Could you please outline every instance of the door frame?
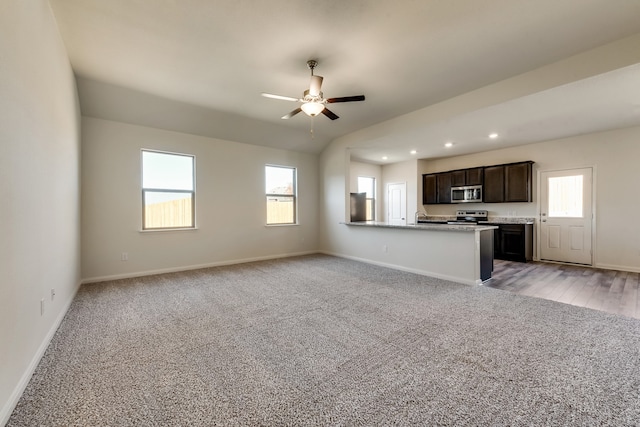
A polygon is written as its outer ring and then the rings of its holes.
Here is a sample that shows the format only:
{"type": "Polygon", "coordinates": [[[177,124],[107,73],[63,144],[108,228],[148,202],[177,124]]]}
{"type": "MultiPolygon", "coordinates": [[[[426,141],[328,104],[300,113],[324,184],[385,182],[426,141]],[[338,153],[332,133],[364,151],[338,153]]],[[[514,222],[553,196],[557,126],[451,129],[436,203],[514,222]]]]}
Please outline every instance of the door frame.
{"type": "MultiPolygon", "coordinates": [[[[536,196],[537,200],[536,207],[536,220],[537,224],[535,233],[535,248],[534,261],[540,261],[541,224],[541,206],[542,202],[541,198],[542,178],[542,173],[569,171],[573,170],[590,168],[592,170],[591,183],[591,210],[592,214],[591,223],[591,246],[592,254],[590,267],[596,267],[597,252],[596,225],[597,212],[596,207],[597,205],[596,200],[597,190],[596,192],[597,170],[596,165],[586,165],[582,166],[577,166],[548,169],[537,169],[537,183],[536,196]]],[[[546,260],[543,262],[549,262],[561,264],[566,264],[573,265],[570,263],[566,263],[559,261],[552,261],[546,260]]]]}

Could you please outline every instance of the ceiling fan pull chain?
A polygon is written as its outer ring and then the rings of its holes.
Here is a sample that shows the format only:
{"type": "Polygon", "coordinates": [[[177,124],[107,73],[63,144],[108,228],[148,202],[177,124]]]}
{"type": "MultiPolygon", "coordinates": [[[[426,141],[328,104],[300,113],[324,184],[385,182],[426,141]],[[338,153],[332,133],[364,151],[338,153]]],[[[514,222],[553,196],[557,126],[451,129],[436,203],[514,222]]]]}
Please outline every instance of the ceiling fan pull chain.
{"type": "Polygon", "coordinates": [[[311,116],[311,127],[310,132],[312,141],[314,138],[314,116],[311,116]]]}

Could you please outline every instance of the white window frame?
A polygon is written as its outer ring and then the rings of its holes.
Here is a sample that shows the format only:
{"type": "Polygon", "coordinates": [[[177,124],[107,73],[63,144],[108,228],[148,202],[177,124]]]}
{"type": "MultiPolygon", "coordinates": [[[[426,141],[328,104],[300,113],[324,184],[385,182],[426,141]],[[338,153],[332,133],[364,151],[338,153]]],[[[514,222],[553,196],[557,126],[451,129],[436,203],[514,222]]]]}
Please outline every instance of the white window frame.
{"type": "Polygon", "coordinates": [[[368,204],[370,201],[371,209],[371,218],[367,217],[367,220],[375,221],[376,217],[376,202],[377,182],[376,178],[372,176],[368,176],[360,175],[358,178],[358,193],[362,193],[360,188],[359,183],[360,178],[363,178],[372,180],[373,187],[372,189],[373,197],[367,197],[366,199],[368,204]]]}
{"type": "Polygon", "coordinates": [[[141,229],[146,232],[151,231],[189,230],[196,230],[196,157],[192,154],[172,152],[142,148],[140,155],[140,165],[141,169],[140,180],[141,186],[142,216],[141,214],[142,225],[141,229]],[[144,152],[176,156],[190,157],[192,161],[192,190],[187,190],[171,188],[144,188],[144,152]],[[147,192],[166,193],[182,193],[191,195],[191,226],[186,226],[182,225],[173,227],[147,227],[146,220],[145,197],[147,192]]]}
{"type": "Polygon", "coordinates": [[[283,226],[298,225],[298,202],[297,167],[271,164],[266,164],[264,168],[265,184],[262,188],[265,188],[265,222],[267,226],[283,226]],[[266,193],[266,184],[267,168],[279,168],[293,170],[292,194],[272,193],[266,193]],[[267,204],[270,197],[282,197],[293,198],[293,222],[269,222],[268,208],[267,204]]]}

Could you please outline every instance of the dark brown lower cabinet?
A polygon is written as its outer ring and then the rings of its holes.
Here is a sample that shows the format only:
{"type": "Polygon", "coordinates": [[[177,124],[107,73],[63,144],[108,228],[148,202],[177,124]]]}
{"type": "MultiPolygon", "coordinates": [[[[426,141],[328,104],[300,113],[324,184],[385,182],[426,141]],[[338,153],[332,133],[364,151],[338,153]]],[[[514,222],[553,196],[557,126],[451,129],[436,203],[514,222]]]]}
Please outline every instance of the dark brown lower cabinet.
{"type": "Polygon", "coordinates": [[[496,224],[491,224],[500,227],[494,231],[494,258],[499,259],[522,262],[526,262],[532,260],[533,246],[533,224],[496,224]]]}

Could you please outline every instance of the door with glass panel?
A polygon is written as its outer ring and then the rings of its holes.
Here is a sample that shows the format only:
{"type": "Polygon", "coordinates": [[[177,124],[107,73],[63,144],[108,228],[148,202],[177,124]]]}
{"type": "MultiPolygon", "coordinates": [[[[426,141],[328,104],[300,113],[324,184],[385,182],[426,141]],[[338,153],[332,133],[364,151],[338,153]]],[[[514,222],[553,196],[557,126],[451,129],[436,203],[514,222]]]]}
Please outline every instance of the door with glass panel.
{"type": "Polygon", "coordinates": [[[587,168],[541,172],[540,187],[540,259],[545,260],[592,265],[592,225],[593,221],[592,190],[592,168],[587,168]]]}

